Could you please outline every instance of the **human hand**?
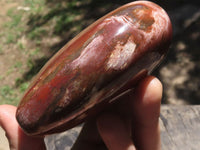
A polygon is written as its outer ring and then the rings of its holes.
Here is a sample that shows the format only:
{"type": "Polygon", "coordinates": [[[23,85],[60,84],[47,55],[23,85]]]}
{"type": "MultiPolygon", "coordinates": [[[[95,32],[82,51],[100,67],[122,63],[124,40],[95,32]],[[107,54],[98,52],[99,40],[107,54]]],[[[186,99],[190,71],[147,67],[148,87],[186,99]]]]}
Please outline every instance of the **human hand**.
{"type": "MultiPolygon", "coordinates": [[[[133,92],[125,97],[121,98],[117,103],[113,105],[102,114],[97,117],[97,119],[91,120],[85,124],[81,133],[72,150],[93,150],[91,149],[100,150],[135,150],[136,148],[139,150],[160,150],[160,136],[158,118],[159,120],[160,107],[160,103],[162,95],[162,84],[154,77],[150,76],[145,78],[133,92]]],[[[5,130],[10,146],[11,150],[19,150],[34,149],[41,150],[45,149],[44,138],[36,138],[27,136],[21,129],[18,124],[15,118],[16,107],[8,105],[0,105],[0,126],[5,130]]]]}
{"type": "Polygon", "coordinates": [[[81,133],[72,150],[81,150],[79,149],[88,150],[125,150],[160,150],[160,135],[159,124],[160,106],[162,95],[162,85],[159,80],[152,76],[148,76],[141,82],[137,88],[133,90],[130,94],[125,97],[120,98],[120,100],[109,108],[102,114],[97,117],[97,119],[92,120],[86,123],[83,128],[81,133]]]}
{"type": "Polygon", "coordinates": [[[44,138],[40,137],[39,138],[31,137],[25,134],[19,126],[16,120],[15,115],[16,111],[16,107],[11,105],[0,105],[0,126],[5,130],[6,136],[8,140],[9,144],[11,150],[43,150],[47,149],[45,147],[44,138]]]}

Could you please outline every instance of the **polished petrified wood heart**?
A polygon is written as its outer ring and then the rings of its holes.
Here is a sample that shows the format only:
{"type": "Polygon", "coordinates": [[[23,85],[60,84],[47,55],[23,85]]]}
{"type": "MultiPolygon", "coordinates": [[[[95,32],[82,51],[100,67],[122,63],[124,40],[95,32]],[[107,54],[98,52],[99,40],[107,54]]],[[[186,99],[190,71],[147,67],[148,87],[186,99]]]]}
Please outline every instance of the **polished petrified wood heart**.
{"type": "Polygon", "coordinates": [[[165,11],[157,5],[153,3],[145,1],[138,1],[123,6],[103,17],[91,25],[63,47],[43,68],[39,73],[26,92],[21,101],[17,110],[16,117],[21,127],[27,134],[34,135],[42,135],[62,131],[73,127],[82,122],[90,116],[102,110],[105,105],[110,103],[116,99],[119,95],[123,95],[126,91],[124,87],[133,79],[139,76],[150,72],[158,65],[165,55],[168,49],[172,35],[172,30],[170,20],[165,11]]]}

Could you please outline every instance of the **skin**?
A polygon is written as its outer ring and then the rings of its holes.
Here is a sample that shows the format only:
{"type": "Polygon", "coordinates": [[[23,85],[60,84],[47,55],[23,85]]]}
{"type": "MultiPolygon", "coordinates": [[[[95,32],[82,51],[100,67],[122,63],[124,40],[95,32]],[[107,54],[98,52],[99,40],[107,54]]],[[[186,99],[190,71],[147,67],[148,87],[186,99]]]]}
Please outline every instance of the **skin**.
{"type": "MultiPolygon", "coordinates": [[[[160,104],[162,96],[162,85],[160,81],[156,78],[152,76],[148,76],[130,93],[122,98],[111,106],[94,119],[86,122],[72,150],[78,150],[82,149],[93,150],[136,150],[160,150],[160,137],[159,124],[160,104]]],[[[36,138],[28,136],[21,130],[16,121],[15,117],[16,107],[9,105],[0,105],[0,126],[5,130],[10,146],[10,150],[24,150],[28,149],[30,150],[34,149],[43,150],[45,149],[44,138],[36,138]]]]}

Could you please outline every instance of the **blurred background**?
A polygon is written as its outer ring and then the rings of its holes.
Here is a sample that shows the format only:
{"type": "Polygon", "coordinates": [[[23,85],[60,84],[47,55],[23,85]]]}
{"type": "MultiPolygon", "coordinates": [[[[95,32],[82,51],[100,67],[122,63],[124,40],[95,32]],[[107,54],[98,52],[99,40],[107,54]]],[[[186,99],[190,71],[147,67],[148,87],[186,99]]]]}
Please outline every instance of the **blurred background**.
{"type": "MultiPolygon", "coordinates": [[[[33,78],[41,68],[61,47],[85,28],[99,18],[118,7],[132,1],[128,0],[0,0],[1,9],[0,10],[0,104],[8,104],[17,105],[24,92],[33,78]]],[[[172,21],[174,33],[172,43],[167,57],[161,65],[154,71],[153,75],[156,75],[164,83],[164,91],[163,104],[174,104],[178,105],[189,104],[200,104],[200,51],[200,0],[162,0],[154,2],[162,6],[168,13],[172,21]]]]}

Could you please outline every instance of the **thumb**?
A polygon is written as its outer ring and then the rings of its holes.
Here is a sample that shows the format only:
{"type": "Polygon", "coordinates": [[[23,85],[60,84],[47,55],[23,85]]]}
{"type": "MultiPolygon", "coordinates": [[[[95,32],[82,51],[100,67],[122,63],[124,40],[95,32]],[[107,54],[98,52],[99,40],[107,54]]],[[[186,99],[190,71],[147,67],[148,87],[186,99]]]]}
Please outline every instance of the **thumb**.
{"type": "Polygon", "coordinates": [[[7,139],[8,139],[9,145],[11,150],[22,150],[29,149],[29,150],[33,149],[44,150],[45,148],[44,139],[42,138],[31,137],[25,134],[19,126],[16,120],[15,115],[16,111],[16,107],[11,105],[0,105],[0,126],[5,130],[7,139]]]}
{"type": "Polygon", "coordinates": [[[18,139],[18,125],[15,119],[15,117],[16,107],[9,105],[1,105],[0,108],[0,126],[4,129],[6,133],[6,137],[8,138],[10,149],[17,149],[18,141],[14,139],[18,139]]]}

